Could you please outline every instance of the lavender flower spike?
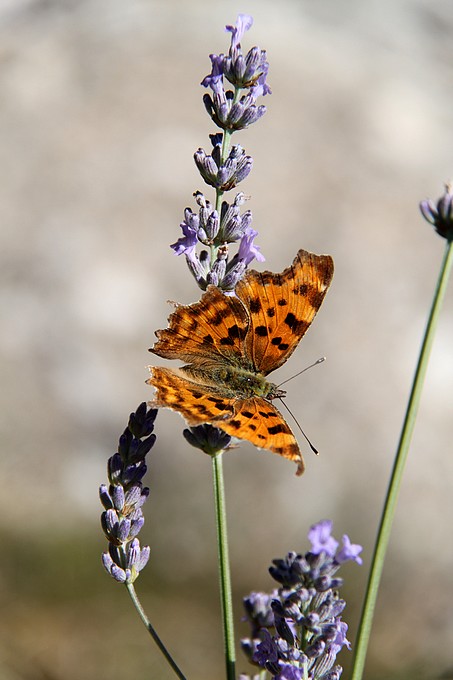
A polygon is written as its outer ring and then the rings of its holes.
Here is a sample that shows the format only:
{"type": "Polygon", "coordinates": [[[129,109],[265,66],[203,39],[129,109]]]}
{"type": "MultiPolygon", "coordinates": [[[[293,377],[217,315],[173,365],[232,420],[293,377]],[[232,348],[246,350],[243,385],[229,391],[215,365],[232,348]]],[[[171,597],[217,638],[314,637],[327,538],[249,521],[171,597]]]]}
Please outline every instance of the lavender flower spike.
{"type": "Polygon", "coordinates": [[[157,410],[148,409],[144,401],[130,417],[128,425],[120,438],[117,452],[108,460],[108,469],[109,485],[100,485],[100,499],[105,511],[101,514],[101,525],[109,542],[108,551],[102,555],[102,561],[106,571],[119,583],[133,583],[149,559],[150,550],[148,546],[141,548],[137,535],[145,522],[141,508],[149,494],[149,489],[143,486],[141,481],[146,471],[145,457],[154,444],[156,437],[153,431],[157,410]]]}
{"type": "Polygon", "coordinates": [[[304,555],[291,552],[284,558],[275,560],[269,570],[272,577],[280,584],[278,590],[269,595],[262,593],[252,593],[244,602],[246,617],[251,627],[251,636],[242,641],[242,648],[251,663],[269,672],[274,680],[338,680],[342,671],[341,666],[335,664],[337,655],[343,647],[350,648],[350,644],[346,637],[347,625],[340,617],[346,603],[340,599],[337,590],[342,584],[342,579],[333,577],[343,562],[349,560],[361,562],[358,555],[362,548],[351,543],[347,536],[343,536],[343,546],[337,553],[338,543],[331,534],[333,522],[325,520],[311,527],[308,535],[313,548],[304,555]]]}
{"type": "Polygon", "coordinates": [[[177,255],[185,255],[188,268],[202,290],[206,290],[209,285],[215,285],[228,295],[233,295],[236,285],[244,276],[248,266],[253,260],[265,261],[259,247],[253,242],[258,233],[251,228],[252,217],[250,209],[241,214],[239,208],[245,196],[241,191],[230,204],[225,199],[225,193],[232,190],[247,178],[253,167],[253,159],[240,144],[231,144],[232,134],[247,127],[256,122],[264,115],[267,107],[256,104],[258,97],[271,93],[266,81],[269,68],[265,51],[253,46],[244,56],[241,46],[241,39],[253,24],[252,16],[240,13],[235,24],[225,28],[232,35],[228,55],[210,54],[211,72],[200,83],[211,91],[203,96],[206,110],[220,131],[209,135],[213,147],[210,154],[201,147],[194,152],[194,160],[203,181],[215,190],[215,200],[210,203],[199,190],[193,194],[199,207],[198,214],[187,207],[184,213],[184,220],[180,225],[183,234],[171,247],[177,255]],[[230,253],[230,244],[238,243],[238,252],[230,253]],[[200,242],[205,248],[197,253],[197,247],[200,242]],[[229,82],[233,87],[227,90],[229,82]]]}

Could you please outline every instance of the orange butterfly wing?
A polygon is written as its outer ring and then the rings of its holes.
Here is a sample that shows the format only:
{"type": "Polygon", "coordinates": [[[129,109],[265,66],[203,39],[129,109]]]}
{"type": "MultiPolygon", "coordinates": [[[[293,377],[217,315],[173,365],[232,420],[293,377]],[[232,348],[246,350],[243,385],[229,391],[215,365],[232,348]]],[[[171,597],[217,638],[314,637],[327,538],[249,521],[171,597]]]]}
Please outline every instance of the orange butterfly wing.
{"type": "Polygon", "coordinates": [[[260,372],[266,375],[281,366],[290,356],[309,327],[321,305],[332,280],[334,267],[332,257],[325,255],[316,255],[300,249],[291,265],[279,275],[268,271],[262,273],[252,270],[237,284],[236,293],[248,311],[250,318],[250,325],[246,338],[246,354],[251,358],[256,372],[260,372]]]}
{"type": "Polygon", "coordinates": [[[207,291],[198,302],[188,306],[178,305],[169,318],[169,328],[155,332],[158,340],[150,351],[163,358],[178,359],[196,364],[203,361],[225,363],[241,366],[247,363],[244,340],[249,326],[249,316],[241,301],[232,296],[227,296],[214,286],[210,286],[207,291]]]}

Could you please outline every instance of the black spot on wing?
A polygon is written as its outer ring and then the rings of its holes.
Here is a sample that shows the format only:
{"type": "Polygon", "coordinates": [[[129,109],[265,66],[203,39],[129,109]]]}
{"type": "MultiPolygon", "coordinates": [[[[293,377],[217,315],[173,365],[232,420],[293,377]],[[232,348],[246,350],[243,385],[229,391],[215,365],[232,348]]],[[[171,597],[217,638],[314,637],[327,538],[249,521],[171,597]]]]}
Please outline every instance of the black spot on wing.
{"type": "Polygon", "coordinates": [[[272,435],[287,432],[287,428],[283,425],[282,424],[278,424],[274,426],[272,426],[267,428],[267,431],[272,435]]]}
{"type": "Polygon", "coordinates": [[[258,297],[250,300],[250,304],[249,307],[251,312],[254,313],[258,313],[261,309],[261,303],[258,297]]]}

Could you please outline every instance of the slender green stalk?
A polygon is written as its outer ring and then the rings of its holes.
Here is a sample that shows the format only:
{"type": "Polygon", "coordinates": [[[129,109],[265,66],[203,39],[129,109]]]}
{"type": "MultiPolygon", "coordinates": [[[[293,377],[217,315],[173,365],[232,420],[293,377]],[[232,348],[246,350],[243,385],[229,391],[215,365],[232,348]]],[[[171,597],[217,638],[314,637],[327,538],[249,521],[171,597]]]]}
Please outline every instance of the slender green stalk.
{"type": "Polygon", "coordinates": [[[163,643],[146,615],[137,595],[133,584],[126,584],[127,589],[135,607],[138,612],[140,617],[157,646],[162,653],[172,669],[180,680],[187,680],[173,659],[163,643]]]}
{"type": "Polygon", "coordinates": [[[222,452],[212,456],[213,466],[214,499],[215,503],[219,569],[220,589],[226,668],[226,680],[235,680],[235,648],[233,614],[228,544],[225,497],[223,475],[222,452]]]}
{"type": "Polygon", "coordinates": [[[447,242],[444,256],[423,340],[401,433],[391,477],[382,515],[376,543],[356,642],[352,675],[350,680],[361,680],[363,673],[379,585],[381,578],[383,566],[405,464],[413,432],[431,349],[443,300],[447,286],[449,274],[453,263],[453,250],[451,242],[447,242]]]}

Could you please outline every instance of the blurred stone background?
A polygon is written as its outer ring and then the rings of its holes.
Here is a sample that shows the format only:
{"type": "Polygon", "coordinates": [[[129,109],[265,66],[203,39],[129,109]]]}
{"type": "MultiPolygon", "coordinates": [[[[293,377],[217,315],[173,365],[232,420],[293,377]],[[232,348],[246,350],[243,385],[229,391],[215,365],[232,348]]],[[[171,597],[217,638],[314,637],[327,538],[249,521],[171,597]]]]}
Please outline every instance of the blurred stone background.
{"type": "MultiPolygon", "coordinates": [[[[324,354],[329,361],[289,384],[287,402],[322,454],[317,458],[307,453],[307,473],[300,480],[287,462],[243,444],[225,459],[236,618],[241,616],[240,598],[252,590],[273,588],[266,570],[271,560],[292,549],[305,551],[308,526],[323,518],[333,518],[337,538],[344,533],[365,546],[363,567],[345,567],[346,618],[353,640],[375,533],[444,243],[418,215],[419,199],[441,195],[443,182],[453,176],[453,12],[450,0],[257,0],[204,2],[200,0],[4,0],[0,3],[1,293],[0,365],[2,373],[1,432],[1,625],[0,677],[7,680],[44,680],[143,677],[164,679],[174,677],[148,639],[123,590],[103,573],[99,556],[105,545],[99,526],[98,485],[106,479],[105,466],[132,409],[152,395],[145,382],[155,328],[166,326],[169,299],[189,304],[199,296],[184,263],[167,247],[177,239],[184,206],[193,206],[192,191],[203,188],[191,155],[216,130],[203,110],[201,80],[210,70],[209,53],[228,50],[229,37],[222,30],[240,12],[252,13],[256,24],[243,42],[244,49],[256,44],[268,50],[272,96],[266,98],[267,116],[235,139],[255,158],[254,172],[241,187],[248,194],[267,269],[282,271],[300,247],[334,255],[337,273],[323,308],[295,356],[275,377],[280,382],[324,354]]],[[[452,677],[452,480],[453,292],[450,288],[434,349],[382,584],[366,675],[368,679],[452,677]]],[[[150,617],[189,678],[201,680],[223,676],[210,461],[183,442],[179,415],[163,411],[157,421],[158,441],[150,459],[148,481],[151,489],[141,541],[151,546],[151,561],[136,586],[150,617]]],[[[238,671],[247,669],[239,654],[238,671]]]]}

